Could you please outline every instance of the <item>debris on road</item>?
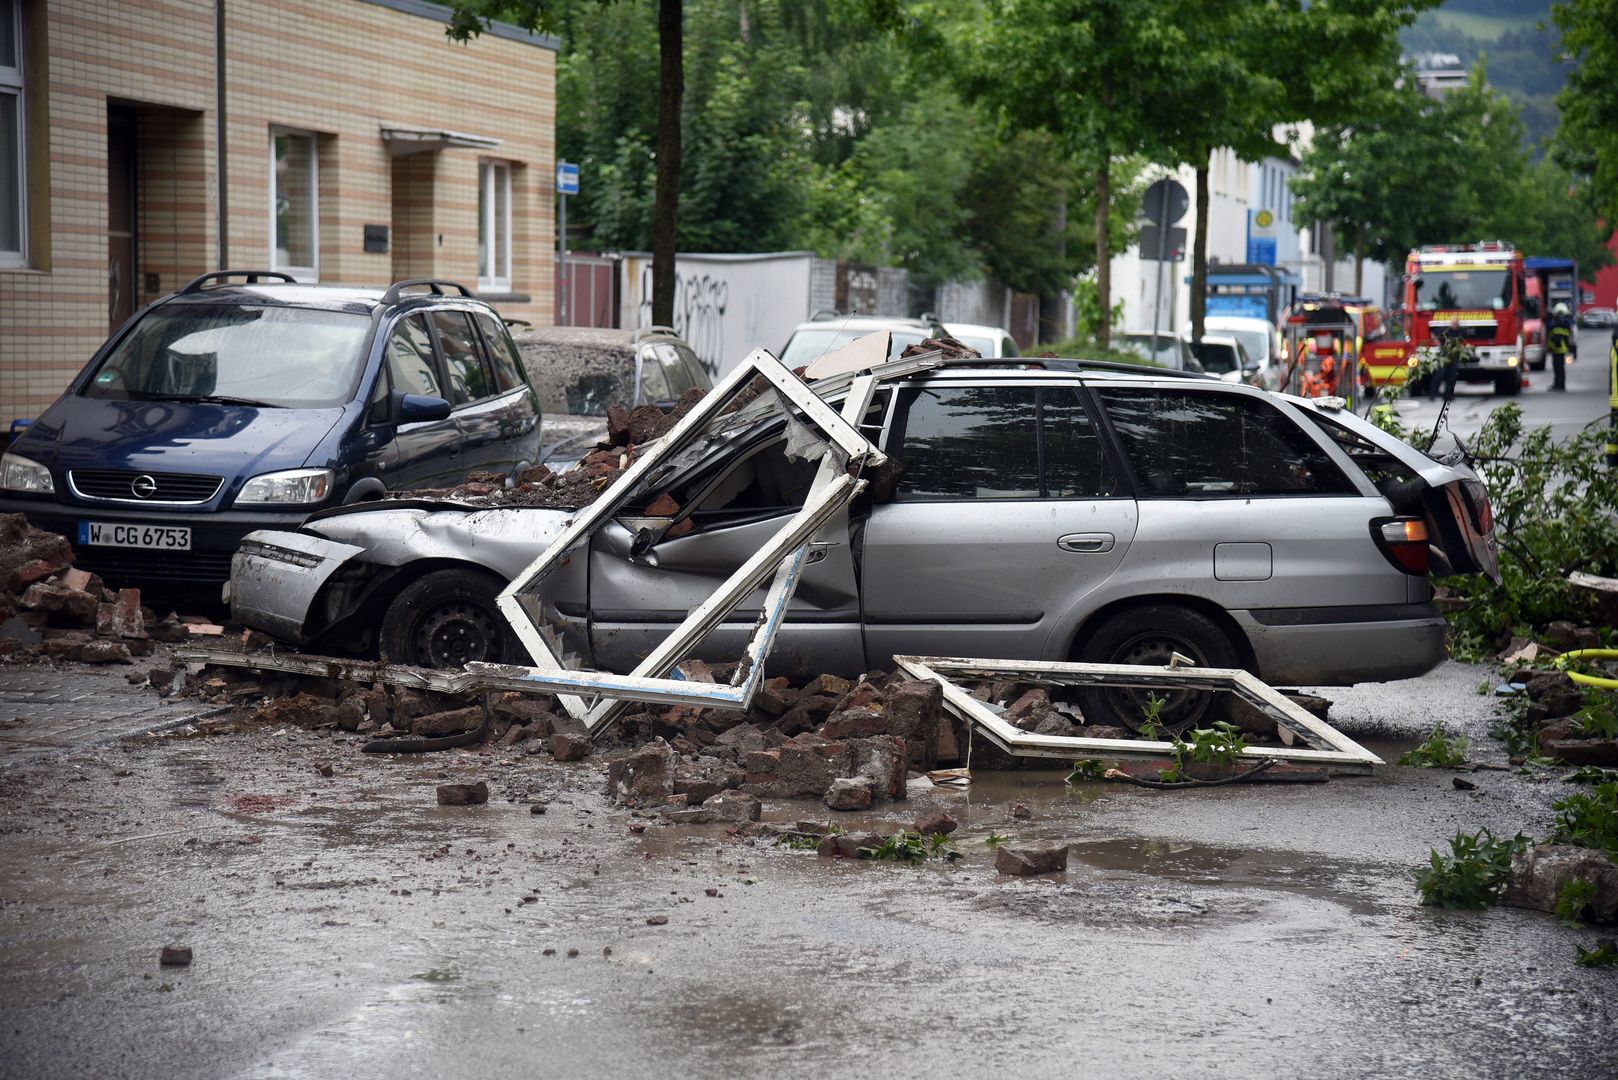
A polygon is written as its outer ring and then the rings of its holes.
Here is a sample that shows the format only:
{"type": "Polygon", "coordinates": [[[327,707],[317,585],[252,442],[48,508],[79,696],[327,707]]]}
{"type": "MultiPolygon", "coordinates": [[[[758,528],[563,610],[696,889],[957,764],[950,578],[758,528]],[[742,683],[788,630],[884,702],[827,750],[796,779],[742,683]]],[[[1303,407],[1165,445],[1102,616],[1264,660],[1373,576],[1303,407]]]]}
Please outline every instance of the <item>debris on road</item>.
{"type": "Polygon", "coordinates": [[[488,803],[489,791],[487,783],[480,781],[473,784],[462,783],[439,785],[436,790],[438,806],[463,806],[482,805],[488,803]]]}
{"type": "Polygon", "coordinates": [[[999,874],[1013,876],[1032,876],[1050,873],[1064,872],[1067,868],[1069,847],[1065,845],[1015,845],[1002,843],[996,847],[995,869],[999,874]]]}

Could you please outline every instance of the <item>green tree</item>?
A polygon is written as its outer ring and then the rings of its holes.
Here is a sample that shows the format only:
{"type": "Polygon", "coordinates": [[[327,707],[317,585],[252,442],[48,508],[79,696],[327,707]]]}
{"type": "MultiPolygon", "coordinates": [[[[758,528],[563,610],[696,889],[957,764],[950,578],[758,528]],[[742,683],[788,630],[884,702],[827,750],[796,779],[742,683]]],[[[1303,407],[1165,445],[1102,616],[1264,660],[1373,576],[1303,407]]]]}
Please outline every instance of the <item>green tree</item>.
{"type": "Polygon", "coordinates": [[[1554,153],[1556,158],[1575,173],[1587,177],[1595,208],[1607,222],[1618,222],[1618,0],[1568,0],[1553,7],[1552,14],[1561,35],[1562,51],[1575,62],[1564,89],[1556,97],[1561,116],[1554,153]]]}
{"type": "MultiPolygon", "coordinates": [[[[945,29],[946,53],[965,95],[987,108],[1003,133],[1027,129],[1046,133],[1060,153],[1090,179],[1097,299],[1101,311],[1111,310],[1110,254],[1113,165],[1118,158],[1136,154],[1157,161],[1173,156],[1161,133],[1163,120],[1151,107],[1170,87],[1178,85],[1189,54],[1185,27],[1166,0],[983,0],[961,11],[951,6],[928,9],[945,29]]],[[[1110,345],[1110,328],[1104,320],[1096,329],[1099,345],[1110,345]]],[[[1053,211],[1065,222],[1066,209],[1053,211]]]]}

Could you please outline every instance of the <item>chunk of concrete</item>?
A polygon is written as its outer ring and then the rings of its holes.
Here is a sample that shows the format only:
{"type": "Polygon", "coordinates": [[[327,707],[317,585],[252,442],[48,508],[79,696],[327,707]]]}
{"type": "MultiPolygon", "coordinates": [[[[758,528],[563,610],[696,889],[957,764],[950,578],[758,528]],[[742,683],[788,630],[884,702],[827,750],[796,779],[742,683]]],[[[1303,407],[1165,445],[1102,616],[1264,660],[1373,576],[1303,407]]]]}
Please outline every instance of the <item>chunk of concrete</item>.
{"type": "Polygon", "coordinates": [[[1069,849],[1067,845],[1054,846],[1034,845],[1014,845],[1002,843],[997,849],[995,866],[998,873],[1013,876],[1031,876],[1066,871],[1069,849]]]}

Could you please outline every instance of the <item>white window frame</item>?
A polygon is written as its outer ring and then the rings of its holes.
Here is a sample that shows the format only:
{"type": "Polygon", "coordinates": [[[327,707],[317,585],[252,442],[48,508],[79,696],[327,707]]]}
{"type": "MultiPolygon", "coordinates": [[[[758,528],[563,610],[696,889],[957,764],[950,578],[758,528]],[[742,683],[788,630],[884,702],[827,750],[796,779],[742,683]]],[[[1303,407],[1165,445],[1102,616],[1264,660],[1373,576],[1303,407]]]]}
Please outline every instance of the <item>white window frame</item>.
{"type": "Polygon", "coordinates": [[[319,282],[320,236],[318,135],[312,132],[271,126],[268,138],[268,240],[270,268],[290,274],[300,282],[319,282]],[[313,259],[312,265],[305,266],[282,264],[278,257],[276,226],[277,204],[275,140],[283,137],[308,139],[310,146],[309,164],[310,218],[310,248],[313,259]]]}
{"type": "Polygon", "coordinates": [[[477,284],[479,291],[510,293],[512,286],[512,262],[511,241],[512,233],[511,162],[499,159],[479,159],[480,220],[478,224],[484,252],[477,269],[477,284]],[[503,206],[503,212],[497,215],[496,209],[503,206]]]}
{"type": "Polygon", "coordinates": [[[16,178],[18,229],[18,250],[0,250],[0,268],[23,268],[27,266],[29,256],[27,169],[27,104],[23,66],[26,50],[22,12],[22,0],[0,0],[6,10],[0,11],[0,18],[12,19],[17,56],[15,66],[0,66],[0,95],[15,98],[17,115],[16,178]]]}

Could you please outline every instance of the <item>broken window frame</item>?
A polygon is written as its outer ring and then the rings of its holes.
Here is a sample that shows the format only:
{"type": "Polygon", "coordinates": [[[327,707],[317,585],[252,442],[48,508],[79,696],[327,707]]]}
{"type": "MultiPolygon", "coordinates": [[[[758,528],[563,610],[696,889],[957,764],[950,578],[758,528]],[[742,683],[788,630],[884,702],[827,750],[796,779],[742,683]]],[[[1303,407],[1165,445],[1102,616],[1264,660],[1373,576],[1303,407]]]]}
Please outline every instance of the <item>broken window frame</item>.
{"type": "Polygon", "coordinates": [[[1276,760],[1290,765],[1325,767],[1343,772],[1368,773],[1383,760],[1319,719],[1252,674],[1240,669],[1169,667],[1073,662],[1046,662],[946,657],[894,656],[896,666],[914,678],[936,682],[942,687],[944,708],[1006,752],[1016,756],[1070,759],[1094,757],[1159,761],[1172,755],[1173,745],[1166,741],[1042,735],[1016,728],[985,702],[970,695],[956,680],[1014,680],[1053,686],[1106,686],[1229,691],[1311,746],[1247,747],[1238,756],[1246,761],[1276,760]]]}
{"type": "Polygon", "coordinates": [[[593,735],[607,728],[632,699],[702,707],[746,708],[763,676],[763,661],[782,623],[814,537],[866,484],[849,473],[886,459],[858,429],[878,380],[870,375],[853,377],[841,415],[767,351],[756,348],[662,438],[644,449],[628,471],[572,520],[566,530],[498,595],[496,604],[533,660],[526,666],[473,663],[466,670],[475,676],[508,678],[557,695],[560,705],[593,735]],[[816,478],[799,512],[685,619],[628,675],[569,668],[534,616],[544,609],[536,594],[540,584],[613,519],[653,470],[700,438],[756,376],[763,376],[825,448],[816,478]],[[674,667],[747,596],[774,575],[751,640],[730,685],[696,683],[680,678],[674,667]],[[535,600],[534,612],[522,603],[523,596],[535,600]]]}

